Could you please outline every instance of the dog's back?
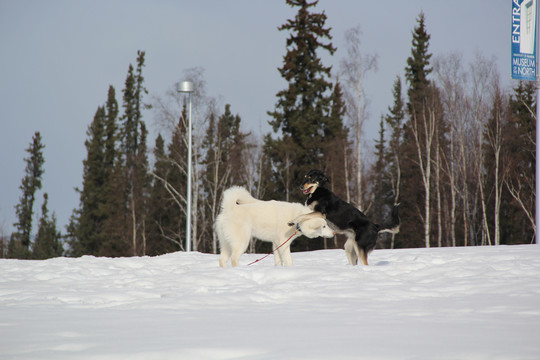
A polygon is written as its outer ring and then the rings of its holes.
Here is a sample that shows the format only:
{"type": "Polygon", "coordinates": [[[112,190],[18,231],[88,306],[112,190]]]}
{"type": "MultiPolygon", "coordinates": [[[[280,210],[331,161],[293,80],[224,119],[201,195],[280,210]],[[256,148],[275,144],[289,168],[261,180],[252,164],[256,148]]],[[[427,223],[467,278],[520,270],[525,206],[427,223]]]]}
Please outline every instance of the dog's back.
{"type": "Polygon", "coordinates": [[[355,207],[338,197],[331,191],[324,187],[318,187],[308,200],[306,202],[308,206],[314,204],[313,209],[314,211],[318,211],[326,215],[327,220],[340,229],[355,229],[370,222],[366,215],[355,207]]]}

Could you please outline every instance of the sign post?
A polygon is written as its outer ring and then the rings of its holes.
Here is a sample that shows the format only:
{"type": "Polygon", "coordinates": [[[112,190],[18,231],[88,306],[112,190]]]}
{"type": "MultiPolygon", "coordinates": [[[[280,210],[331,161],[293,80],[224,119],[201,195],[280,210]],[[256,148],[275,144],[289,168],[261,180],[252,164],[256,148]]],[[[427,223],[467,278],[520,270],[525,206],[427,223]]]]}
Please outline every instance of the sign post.
{"type": "MultiPolygon", "coordinates": [[[[540,224],[540,198],[539,194],[540,186],[540,159],[539,155],[540,143],[540,133],[538,125],[538,120],[540,117],[540,107],[538,103],[540,96],[540,77],[537,76],[537,63],[538,59],[537,55],[538,41],[537,31],[538,25],[538,11],[537,0],[512,0],[512,20],[511,43],[512,60],[511,64],[512,68],[512,78],[520,80],[533,81],[537,81],[536,108],[536,157],[535,184],[535,226],[538,230],[538,224],[540,224]]],[[[536,244],[540,244],[538,237],[538,233],[535,231],[536,244]]]]}

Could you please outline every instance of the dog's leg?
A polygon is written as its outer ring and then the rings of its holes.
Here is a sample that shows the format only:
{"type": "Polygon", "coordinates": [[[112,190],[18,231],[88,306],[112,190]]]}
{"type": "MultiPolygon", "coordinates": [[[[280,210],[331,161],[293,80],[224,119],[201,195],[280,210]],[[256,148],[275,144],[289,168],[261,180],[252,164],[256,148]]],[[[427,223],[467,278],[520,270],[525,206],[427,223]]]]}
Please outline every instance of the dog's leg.
{"type": "Polygon", "coordinates": [[[362,262],[364,265],[368,265],[368,261],[367,260],[368,254],[366,250],[364,249],[359,249],[360,253],[360,258],[362,262]]]}
{"type": "Polygon", "coordinates": [[[224,268],[227,267],[227,264],[231,256],[231,248],[230,244],[226,241],[226,236],[223,229],[223,226],[218,226],[216,230],[218,234],[219,243],[220,247],[220,254],[219,263],[220,267],[224,268]]]}
{"type": "Polygon", "coordinates": [[[289,266],[290,266],[294,263],[293,262],[290,249],[290,245],[291,241],[288,242],[288,243],[283,246],[283,247],[279,249],[282,250],[281,256],[282,260],[282,265],[289,266]]]}
{"type": "Polygon", "coordinates": [[[281,244],[281,242],[277,241],[279,242],[273,242],[273,248],[274,260],[275,266],[282,266],[283,264],[281,253],[281,247],[279,250],[278,248],[281,244]]]}
{"type": "Polygon", "coordinates": [[[235,249],[235,251],[234,250],[231,258],[231,262],[233,267],[237,267],[239,264],[239,259],[243,252],[236,251],[238,249],[235,249]]]}
{"type": "Polygon", "coordinates": [[[230,257],[230,253],[227,248],[227,250],[223,248],[222,247],[219,261],[219,263],[220,267],[225,268],[230,257]]]}
{"type": "Polygon", "coordinates": [[[354,266],[358,264],[358,257],[359,251],[358,246],[355,241],[354,238],[349,235],[347,235],[347,240],[345,244],[345,251],[350,265],[354,266]]]}
{"type": "Polygon", "coordinates": [[[242,229],[245,231],[242,233],[237,233],[238,238],[234,244],[232,251],[232,256],[231,258],[232,266],[235,267],[239,265],[239,259],[242,254],[246,251],[249,245],[249,242],[251,238],[251,229],[242,229]]]}

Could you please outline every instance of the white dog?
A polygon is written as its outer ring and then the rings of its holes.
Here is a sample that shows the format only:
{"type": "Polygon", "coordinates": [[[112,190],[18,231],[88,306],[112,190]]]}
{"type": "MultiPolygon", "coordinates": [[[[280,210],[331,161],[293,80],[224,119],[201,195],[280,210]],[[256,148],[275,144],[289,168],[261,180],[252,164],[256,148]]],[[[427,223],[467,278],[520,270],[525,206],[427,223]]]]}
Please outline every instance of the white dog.
{"type": "Polygon", "coordinates": [[[292,265],[292,260],[290,252],[290,246],[293,240],[300,235],[304,235],[310,238],[323,237],[333,237],[334,233],[328,226],[322,214],[316,212],[314,216],[306,218],[291,227],[288,223],[300,215],[312,213],[310,208],[301,204],[276,201],[263,201],[253,198],[247,190],[241,187],[231,187],[224,192],[221,207],[221,211],[216,220],[215,227],[219,241],[221,253],[219,263],[221,267],[225,267],[230,257],[233,266],[238,266],[239,257],[246,251],[252,236],[264,241],[272,242],[274,251],[275,266],[292,265]],[[284,245],[277,249],[281,245],[292,236],[292,238],[284,245]]]}

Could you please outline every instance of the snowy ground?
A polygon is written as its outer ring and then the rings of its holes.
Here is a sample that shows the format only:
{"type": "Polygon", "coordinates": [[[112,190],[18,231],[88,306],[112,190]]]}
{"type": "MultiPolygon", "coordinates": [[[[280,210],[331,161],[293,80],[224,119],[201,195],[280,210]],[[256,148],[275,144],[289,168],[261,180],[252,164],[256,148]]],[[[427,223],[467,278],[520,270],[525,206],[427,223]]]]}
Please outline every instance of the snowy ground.
{"type": "Polygon", "coordinates": [[[517,246],[391,250],[376,250],[370,257],[371,266],[348,267],[343,250],[293,253],[294,267],[275,268],[271,257],[248,267],[248,263],[257,259],[262,255],[243,255],[240,268],[218,268],[218,256],[198,253],[176,253],[154,258],[60,258],[44,261],[0,260],[0,359],[323,359],[540,359],[540,245],[517,246]]]}

